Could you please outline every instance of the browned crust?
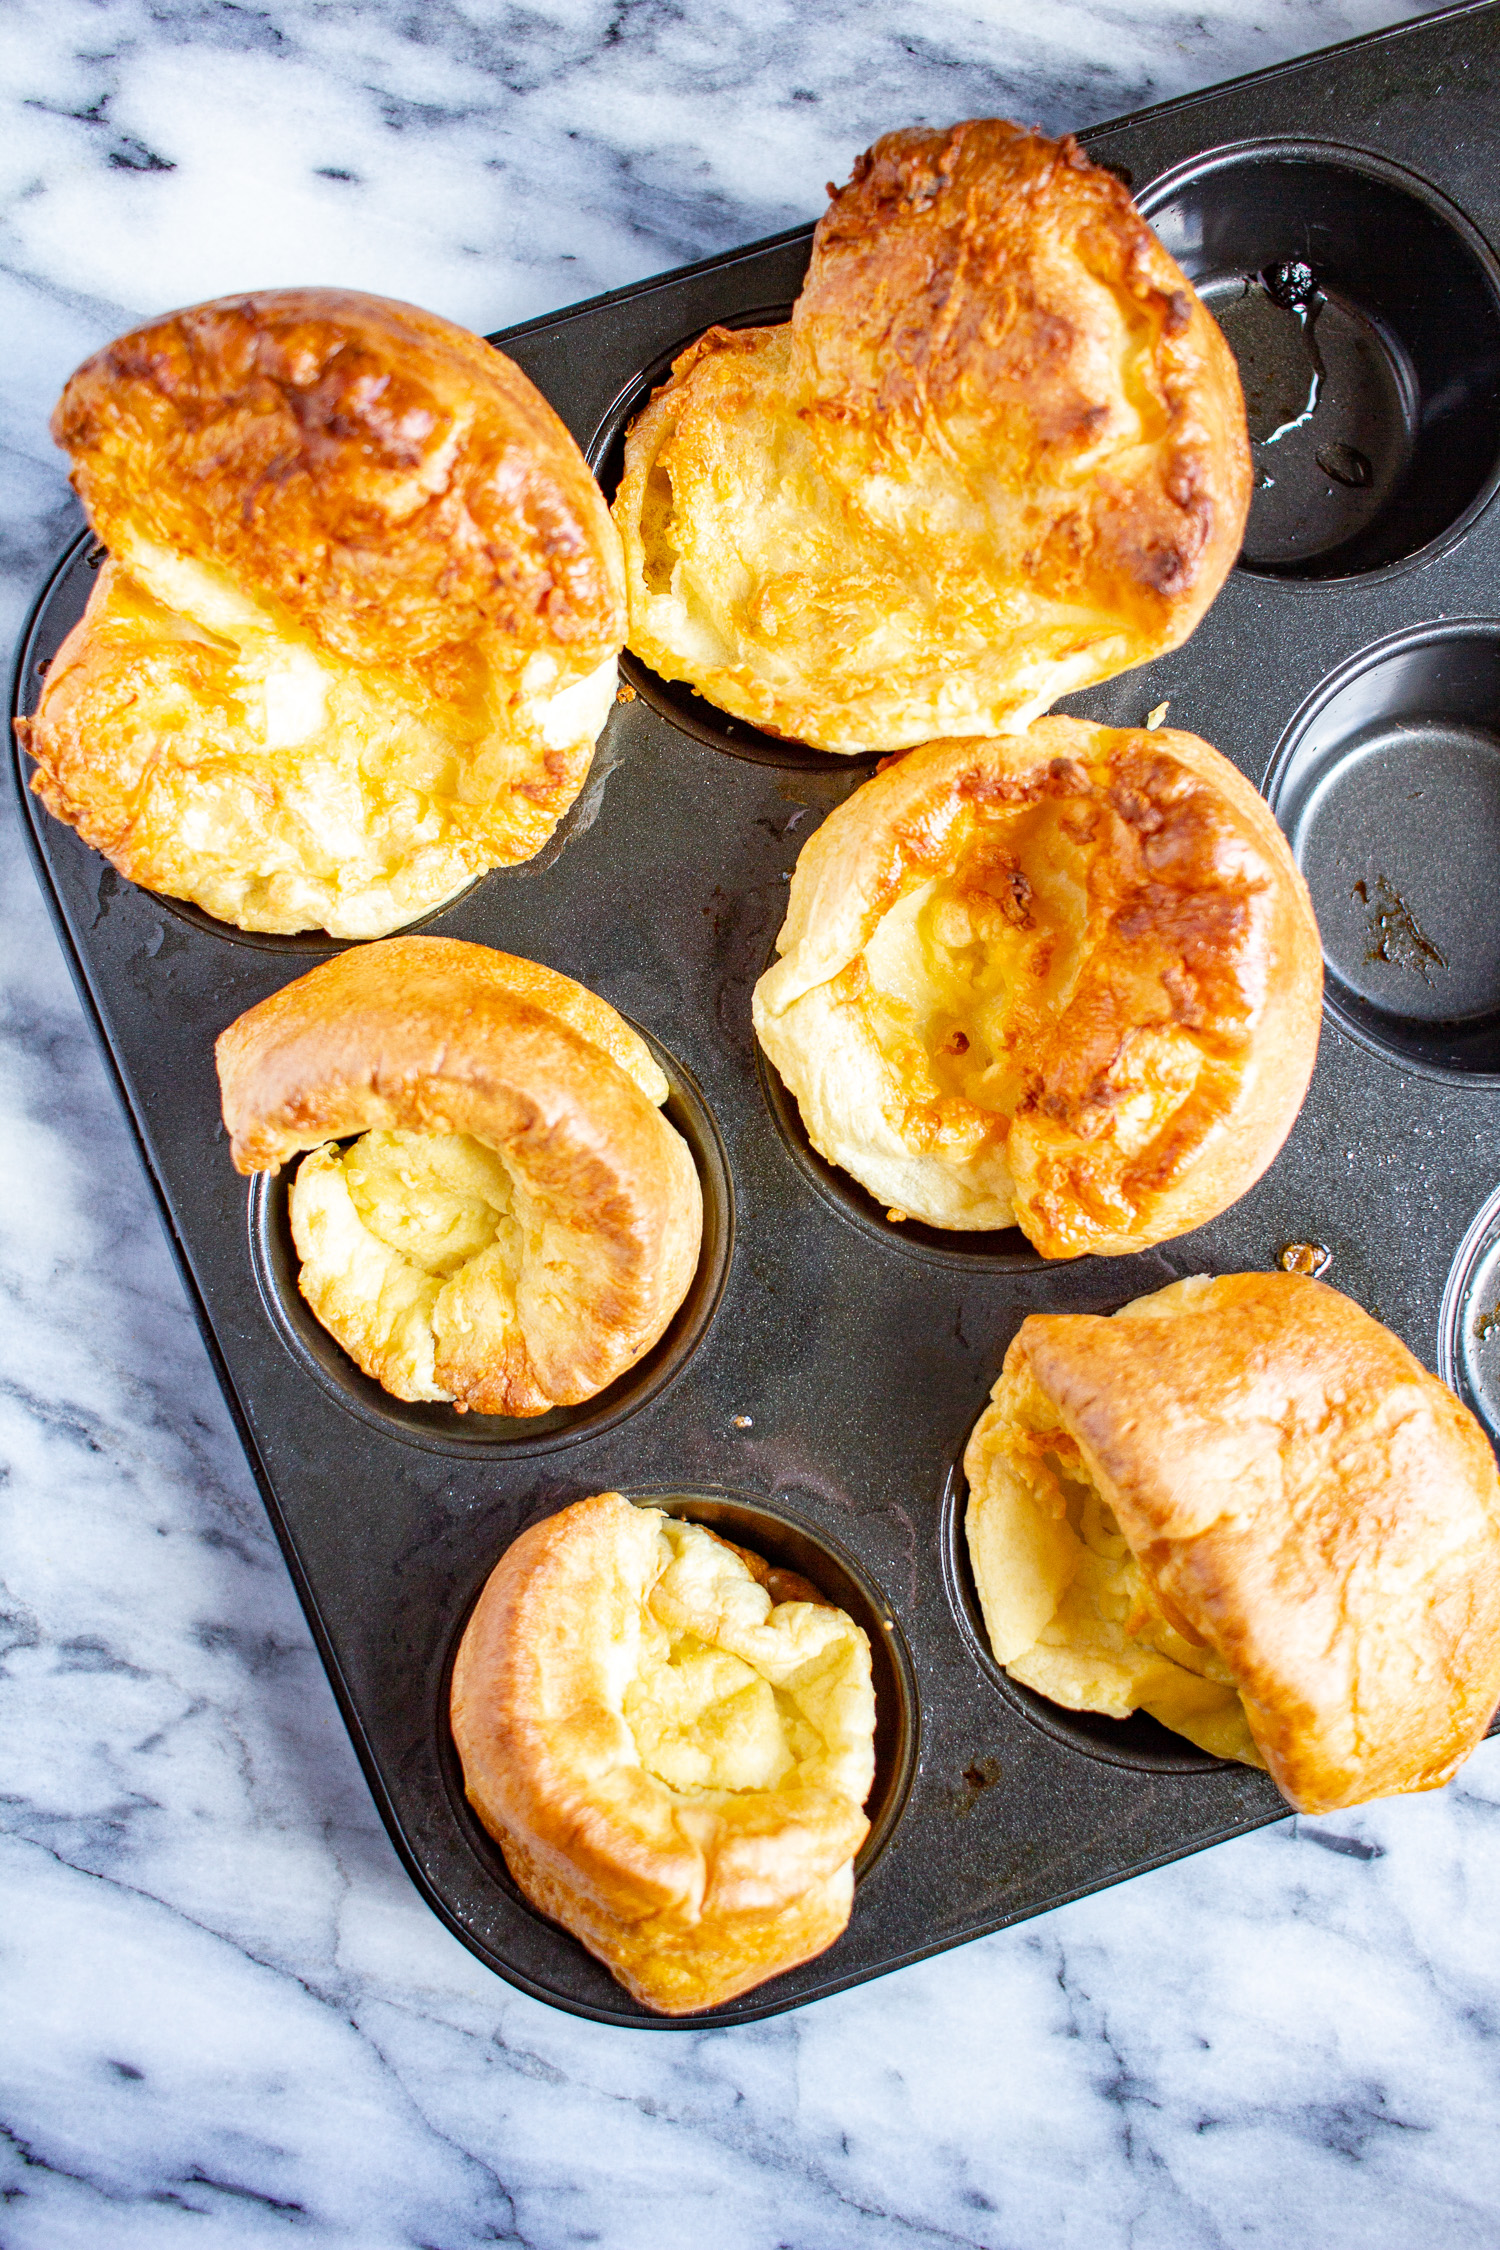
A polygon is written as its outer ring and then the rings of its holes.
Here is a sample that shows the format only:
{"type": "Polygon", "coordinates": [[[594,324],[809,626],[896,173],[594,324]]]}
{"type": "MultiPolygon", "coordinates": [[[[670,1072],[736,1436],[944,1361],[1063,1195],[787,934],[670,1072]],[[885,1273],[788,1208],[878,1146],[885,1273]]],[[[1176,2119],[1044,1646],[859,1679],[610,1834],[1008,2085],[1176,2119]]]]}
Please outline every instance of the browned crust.
{"type": "Polygon", "coordinates": [[[571,436],[519,368],[479,338],[419,308],[343,289],[286,289],[221,299],[173,313],[107,345],[71,376],[53,418],[53,437],[73,458],[72,480],[102,541],[122,556],[139,540],[217,563],[237,584],[330,649],[355,661],[403,666],[446,645],[497,634],[522,651],[559,645],[604,656],[624,635],[617,553],[602,498],[571,436]]]}
{"type": "Polygon", "coordinates": [[[495,1566],[466,1628],[452,1675],[451,1719],[469,1798],[528,1898],[578,1937],[642,2004],[669,2015],[715,2006],[825,1950],[847,1924],[851,1892],[849,1866],[869,1827],[860,1809],[822,1791],[739,1792],[706,1797],[701,1807],[677,1797],[641,1768],[603,1682],[613,1635],[625,1629],[627,1595],[619,1545],[636,1511],[617,1493],[582,1500],[520,1534],[495,1566]]]}
{"type": "Polygon", "coordinates": [[[786,331],[712,329],[687,350],[631,429],[615,515],[626,549],[632,648],[657,668],[764,728],[845,752],[986,728],[1179,646],[1206,611],[1238,555],[1251,495],[1250,453],[1237,367],[1222,333],[1114,176],[1093,164],[1070,136],[1056,142],[997,119],[888,134],[863,156],[817,226],[810,270],[786,331]],[[758,446],[777,491],[801,495],[773,553],[736,540],[726,501],[758,446]],[[680,556],[715,623],[709,639],[662,600],[680,556]],[[856,652],[898,611],[903,653],[867,671],[856,652]],[[907,628],[926,617],[925,645],[914,652],[907,628]]]}
{"type": "Polygon", "coordinates": [[[373,1129],[468,1134],[496,1150],[547,1226],[545,1255],[568,1287],[539,1286],[522,1308],[528,1364],[491,1363],[454,1401],[475,1412],[532,1414],[591,1397],[636,1361],[662,1333],[692,1280],[701,1241],[701,1193],[687,1145],[605,1047],[558,1014],[551,988],[572,981],[486,947],[422,935],[381,941],[347,951],[275,993],[232,1023],[215,1045],[225,1118],[237,1170],[275,1170],[294,1152],[373,1129]]]}
{"type": "MultiPolygon", "coordinates": [[[[1012,1118],[980,1116],[979,1123],[1003,1139],[1015,1183],[1017,1220],[1043,1255],[1125,1254],[1199,1225],[1243,1195],[1274,1158],[1299,1112],[1317,1055],[1322,990],[1321,945],[1307,890],[1267,804],[1221,753],[1179,730],[1107,729],[1069,718],[1046,718],[1018,737],[926,745],[884,769],[835,810],[798,857],[777,966],[763,979],[764,1008],[843,975],[851,1009],[862,1005],[858,977],[847,973],[881,916],[911,882],[990,855],[992,883],[1027,882],[1006,848],[1011,822],[1047,798],[1060,805],[1088,847],[1087,958],[1066,1007],[1048,1018],[1022,989],[1012,1001],[1017,1054],[1027,1085],[1012,1118]],[[1110,1123],[1122,1097],[1116,1078],[1133,1032],[1159,1025],[1187,1030],[1205,1059],[1195,1091],[1145,1149],[1121,1156],[1110,1123]]],[[[976,1115],[966,1103],[909,1104],[902,1131],[912,1146],[940,1153],[946,1136],[970,1146],[976,1115]]]]}
{"type": "Polygon", "coordinates": [[[1112,1317],[1031,1316],[1007,1353],[1006,1369],[1028,1365],[1083,1457],[1167,1614],[1217,1651],[1234,1673],[1257,1745],[1284,1796],[1300,1811],[1323,1813],[1375,1797],[1440,1787],[1483,1736],[1500,1697],[1500,1478],[1490,1446],[1472,1416],[1389,1332],[1343,1295],[1305,1276],[1251,1273],[1180,1285],[1112,1317]]]}
{"type": "Polygon", "coordinates": [[[1061,600],[1082,586],[1092,601],[1137,614],[1167,649],[1188,634],[1237,557],[1250,495],[1249,453],[1237,373],[1224,337],[1114,175],[1093,163],[1071,134],[1056,141],[1001,120],[971,120],[940,131],[914,127],[885,135],[862,156],[815,229],[813,261],[792,321],[824,414],[864,424],[874,453],[900,454],[903,429],[982,423],[1020,456],[1040,463],[1090,443],[1105,413],[1096,365],[1065,285],[1061,253],[1106,287],[1126,318],[1137,363],[1127,386],[1162,434],[1128,484],[1108,469],[1097,484],[1087,517],[1071,511],[1048,524],[1028,558],[1028,576],[1061,600]]]}

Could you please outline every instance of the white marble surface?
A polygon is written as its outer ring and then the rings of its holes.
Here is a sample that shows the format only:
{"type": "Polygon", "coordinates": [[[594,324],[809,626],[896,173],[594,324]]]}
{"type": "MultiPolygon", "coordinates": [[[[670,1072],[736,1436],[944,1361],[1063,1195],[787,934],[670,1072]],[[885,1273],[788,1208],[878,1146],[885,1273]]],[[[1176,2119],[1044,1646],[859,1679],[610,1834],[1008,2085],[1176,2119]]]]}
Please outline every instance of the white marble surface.
{"type": "MultiPolygon", "coordinates": [[[[11,2250],[210,2244],[649,2246],[985,2245],[985,2250],[1203,2250],[1214,2245],[1489,2246],[1499,2240],[1500,1743],[1442,1795],[1270,1830],[812,2009],[731,2033],[619,2034],[548,2011],[492,1979],[417,1902],[375,1818],[198,1342],[6,809],[0,834],[4,961],[0,1271],[4,1660],[0,2240],[11,2250]]],[[[4,12],[4,603],[13,626],[55,543],[64,485],[44,425],[58,383],[85,351],[148,311],[253,284],[324,279],[405,295],[488,329],[808,217],[863,143],[889,124],[992,110],[1078,125],[1415,13],[1403,0],[1161,0],[1086,8],[1056,0],[836,0],[824,9],[666,0],[320,4],[320,0],[10,0],[4,12]]]]}

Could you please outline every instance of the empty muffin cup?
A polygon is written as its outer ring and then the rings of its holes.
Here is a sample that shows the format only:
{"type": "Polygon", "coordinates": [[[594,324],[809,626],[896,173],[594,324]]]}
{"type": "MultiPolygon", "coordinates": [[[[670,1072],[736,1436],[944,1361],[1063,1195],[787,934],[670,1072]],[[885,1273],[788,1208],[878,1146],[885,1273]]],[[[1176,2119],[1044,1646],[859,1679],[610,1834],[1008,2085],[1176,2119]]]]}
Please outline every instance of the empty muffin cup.
{"type": "Polygon", "coordinates": [[[1500,267],[1481,237],[1446,199],[1405,168],[1359,151],[1320,142],[1265,141],[1213,150],[1161,177],[1139,196],[1137,204],[1218,320],[1236,355],[1244,388],[1256,481],[1241,567],[1275,577],[1321,582],[1366,573],[1410,560],[1454,538],[1492,496],[1500,476],[1500,267]]]}
{"type": "Polygon", "coordinates": [[[315,1315],[298,1287],[300,1264],[290,1225],[291,1184],[299,1158],[275,1173],[257,1173],[249,1184],[250,1255],[262,1299],[279,1336],[296,1362],[337,1403],[362,1420],[429,1451],[462,1455],[499,1448],[511,1457],[556,1450],[611,1428],[656,1396],[679,1373],[705,1335],[719,1304],[729,1269],[734,1233],[733,1191],[727,1157],[717,1126],[696,1085],[666,1051],[636,1025],[669,1080],[671,1090],[661,1113],[686,1141],[698,1173],[703,1199],[702,1244],[694,1278],[663,1336],[632,1366],[592,1398],[533,1417],[513,1418],[458,1411],[450,1404],[401,1401],[362,1372],[315,1315]]]}
{"type": "Polygon", "coordinates": [[[1415,627],[1356,655],[1327,679],[1295,716],[1273,759],[1264,789],[1312,894],[1324,946],[1326,1011],[1351,1038],[1423,1075],[1478,1083],[1500,1078],[1500,921],[1494,913],[1494,870],[1500,862],[1500,624],[1462,619],[1415,627]]]}
{"type": "Polygon", "coordinates": [[[1052,1741],[1105,1764],[1166,1775],[1182,1775],[1245,1770],[1200,1749],[1140,1709],[1120,1720],[1099,1712],[1070,1710],[1011,1678],[993,1654],[974,1577],[965,1529],[968,1489],[960,1461],[949,1471],[942,1494],[939,1529],[945,1588],[960,1633],[984,1676],[1015,1712],[1052,1741]]]}

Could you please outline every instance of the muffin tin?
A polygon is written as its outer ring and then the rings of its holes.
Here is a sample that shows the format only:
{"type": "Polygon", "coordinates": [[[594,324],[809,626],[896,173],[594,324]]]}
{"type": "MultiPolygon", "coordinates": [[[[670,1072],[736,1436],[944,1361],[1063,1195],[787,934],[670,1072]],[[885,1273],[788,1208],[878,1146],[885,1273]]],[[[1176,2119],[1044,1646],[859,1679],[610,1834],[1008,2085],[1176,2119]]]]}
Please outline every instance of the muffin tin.
{"type": "MultiPolygon", "coordinates": [[[[496,1558],[526,1523],[609,1487],[707,1521],[810,1577],[864,1623],[876,1651],[879,1767],[851,1927],[828,1954],[690,2025],[772,2015],[1277,1817],[1286,1809],[1264,1775],[1206,1757],[1141,1715],[1126,1723],[1062,1712],[1007,1680],[986,1651],[962,1536],[961,1452],[1016,1327],[1032,1310],[1105,1311],[1188,1272],[1272,1266],[1289,1243],[1327,1244],[1331,1278],[1435,1362],[1463,1390],[1493,1433],[1500,1415],[1500,939],[1494,905],[1500,797],[1500,264],[1496,6],[1460,10],[1088,133],[1237,338],[1262,439],[1247,554],[1188,647],[1063,706],[1104,722],[1138,724],[1161,702],[1266,787],[1314,890],[1330,964],[1323,1048],[1307,1106],[1270,1174],[1228,1214],[1156,1253],[1044,1265],[1017,1233],[960,1237],[900,1224],[817,1156],[750,1036],[749,990],[771,956],[794,858],[811,830],[873,767],[763,737],[629,660],[589,788],[538,862],[488,876],[423,925],[541,959],[599,991],[650,1035],[705,1186],[705,1263],[677,1321],[647,1362],[588,1407],[521,1424],[397,1404],[362,1379],[304,1312],[291,1275],[284,1184],[239,1180],[219,1120],[212,1039],[237,1014],[340,946],[322,937],[248,938],[123,882],[17,784],[41,883],[136,1136],[209,1349],[375,1798],[412,1878],[437,1913],[493,1970],[543,2000],[605,2022],[657,2026],[572,1939],[527,1907],[467,1807],[445,1720],[448,1672],[467,1614],[496,1558]]],[[[802,280],[810,234],[802,230],[497,337],[553,401],[609,485],[628,418],[679,348],[712,323],[783,318],[802,280]]],[[[13,709],[30,709],[42,671],[85,602],[99,552],[82,533],[61,561],[21,641],[13,709]]]]}

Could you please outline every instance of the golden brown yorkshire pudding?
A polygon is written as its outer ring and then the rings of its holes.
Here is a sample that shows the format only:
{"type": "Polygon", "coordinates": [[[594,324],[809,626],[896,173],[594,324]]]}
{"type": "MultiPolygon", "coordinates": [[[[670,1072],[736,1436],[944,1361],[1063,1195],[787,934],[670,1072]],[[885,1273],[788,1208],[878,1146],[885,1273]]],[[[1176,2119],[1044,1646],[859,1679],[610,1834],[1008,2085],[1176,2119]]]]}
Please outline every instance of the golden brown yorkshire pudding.
{"type": "Polygon", "coordinates": [[[1307,1277],[1267,1272],[1187,1280],[1127,1305],[1113,1317],[1038,1315],[1024,1321],[967,1451],[969,1546],[994,1654],[1013,1677],[1066,1707],[1121,1715],[1140,1707],[1214,1753],[1264,1765],[1294,1808],[1315,1813],[1443,1784],[1482,1737],[1500,1698],[1500,1480],[1489,1444],[1468,1411],[1391,1334],[1341,1294],[1307,1277]]]}
{"type": "Polygon", "coordinates": [[[1159,656],[1191,634],[1238,555],[1252,489],[1249,449],[1237,367],[1219,329],[1115,179],[1079,149],[992,119],[886,135],[862,158],[818,225],[807,280],[786,327],[710,331],[682,356],[631,430],[614,512],[626,553],[630,648],[666,679],[687,681],[717,706],[768,731],[841,753],[1019,728],[1062,695],[1159,656]]]}
{"type": "Polygon", "coordinates": [[[464,1634],[452,1680],[452,1725],[470,1800],[527,1898],[578,1938],[643,2005],[671,2015],[716,2006],[822,1952],[845,1929],[853,1897],[853,1859],[869,1828],[862,1807],[873,1782],[875,1707],[866,1634],[799,1579],[783,1586],[763,1564],[704,1529],[609,1493],[582,1500],[520,1535],[492,1573],[464,1634]]]}
{"type": "Polygon", "coordinates": [[[1127,1253],[1196,1227],[1241,1196],[1274,1158],[1298,1111],[1316,1057],[1321,995],[1321,945],[1305,886],[1266,804],[1219,752],[1183,731],[1112,730],[1074,719],[1045,718],[1019,736],[926,745],[891,764],[841,803],[805,845],[793,876],[778,962],[761,977],[752,1002],[757,1037],[799,1106],[813,1146],[901,1214],[955,1230],[1020,1226],[1044,1257],[1127,1253]]]}
{"type": "Polygon", "coordinates": [[[42,801],[132,880],[250,930],[374,937],[431,910],[486,869],[531,858],[580,791],[612,700],[624,617],[619,544],[597,488],[569,433],[518,368],[474,335],[413,307],[339,289],[292,289],[221,300],[164,317],[100,351],[70,378],[52,422],[93,527],[110,552],[83,618],[52,663],[35,717],[19,726],[42,801]]]}
{"type": "Polygon", "coordinates": [[[659,1111],[669,1085],[644,1042],[604,1001],[556,971],[481,946],[435,937],[404,937],[348,950],[244,1013],[216,1042],[224,1115],[239,1172],[272,1171],[304,1149],[290,1204],[302,1293],[321,1322],[365,1372],[402,1400],[452,1401],[460,1410],[525,1418],[592,1397],[634,1364],[663,1333],[696,1271],[702,1224],[701,1188],[687,1144],[659,1111]]]}

